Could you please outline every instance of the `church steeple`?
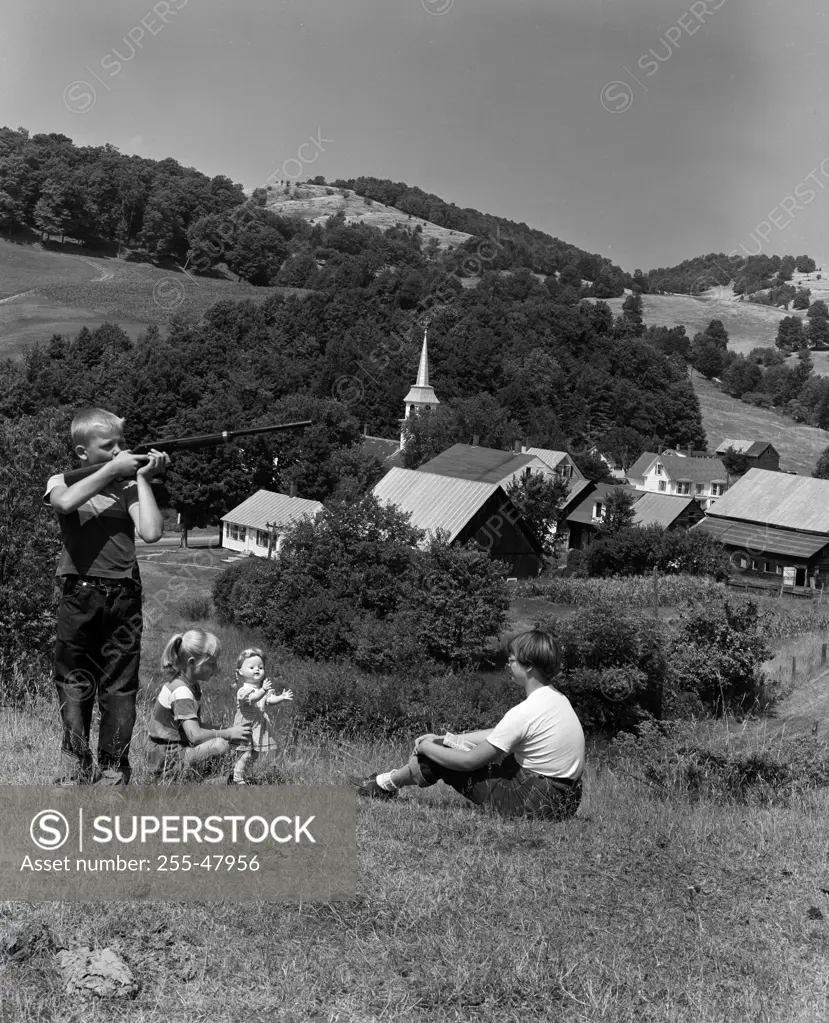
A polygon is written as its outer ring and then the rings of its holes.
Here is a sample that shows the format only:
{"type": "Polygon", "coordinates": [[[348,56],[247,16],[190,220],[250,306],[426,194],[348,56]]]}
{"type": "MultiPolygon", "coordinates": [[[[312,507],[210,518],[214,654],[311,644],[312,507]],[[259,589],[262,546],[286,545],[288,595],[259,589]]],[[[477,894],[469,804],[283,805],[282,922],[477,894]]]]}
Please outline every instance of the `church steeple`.
{"type": "Polygon", "coordinates": [[[405,404],[405,415],[401,421],[401,450],[404,445],[404,436],[402,426],[406,419],[410,416],[413,409],[431,408],[440,404],[433,387],[429,383],[428,348],[427,343],[428,325],[424,329],[423,342],[416,382],[410,389],[404,400],[405,404]]]}

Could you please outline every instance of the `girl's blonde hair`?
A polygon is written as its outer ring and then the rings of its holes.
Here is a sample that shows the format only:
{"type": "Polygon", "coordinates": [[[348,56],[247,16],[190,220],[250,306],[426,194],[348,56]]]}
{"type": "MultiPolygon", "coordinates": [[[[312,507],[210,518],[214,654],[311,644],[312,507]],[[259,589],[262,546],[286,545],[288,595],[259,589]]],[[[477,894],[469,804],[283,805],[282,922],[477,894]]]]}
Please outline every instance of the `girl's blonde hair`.
{"type": "Polygon", "coordinates": [[[168,642],[162,654],[161,667],[174,672],[182,671],[190,657],[200,660],[206,657],[219,654],[220,648],[220,643],[217,637],[213,634],[200,629],[191,629],[182,634],[175,634],[168,642]]]}
{"type": "Polygon", "coordinates": [[[262,659],[264,666],[265,662],[265,656],[261,648],[245,648],[239,655],[236,662],[236,675],[238,676],[239,670],[246,659],[256,656],[262,659]]]}

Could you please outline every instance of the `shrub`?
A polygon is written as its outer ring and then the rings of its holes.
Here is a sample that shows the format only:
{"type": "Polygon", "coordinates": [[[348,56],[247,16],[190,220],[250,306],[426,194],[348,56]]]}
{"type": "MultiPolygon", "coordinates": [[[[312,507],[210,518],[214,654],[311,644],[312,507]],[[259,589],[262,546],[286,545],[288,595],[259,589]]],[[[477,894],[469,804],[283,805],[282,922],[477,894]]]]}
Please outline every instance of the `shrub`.
{"type": "Polygon", "coordinates": [[[666,713],[670,714],[673,699],[692,693],[709,713],[751,711],[761,698],[774,700],[774,683],[763,674],[762,665],[772,655],[767,640],[770,617],[753,600],[735,601],[723,596],[705,601],[693,602],[681,612],[671,641],[670,666],[666,698],[666,713]]]}
{"type": "Polygon", "coordinates": [[[600,535],[583,554],[583,564],[588,576],[641,575],[655,567],[664,573],[682,573],[692,575],[710,575],[719,580],[727,579],[730,573],[729,559],[721,543],[706,534],[679,529],[667,530],[657,524],[644,527],[629,527],[621,529],[611,535],[600,535]]]}
{"type": "Polygon", "coordinates": [[[45,413],[0,422],[0,680],[0,702],[15,703],[32,695],[32,679],[48,680],[52,656],[57,598],[54,575],[62,545],[55,515],[41,504],[45,481],[52,474],[70,467],[69,416],[63,413],[45,413]]]}
{"type": "Polygon", "coordinates": [[[210,618],[213,610],[210,597],[206,595],[199,595],[183,599],[179,605],[179,615],[187,620],[194,621],[202,621],[210,618]]]}
{"type": "Polygon", "coordinates": [[[829,784],[829,750],[814,737],[806,736],[779,739],[765,745],[749,746],[702,733],[698,727],[689,722],[644,722],[637,727],[635,733],[623,733],[614,739],[613,750],[626,773],[638,777],[670,794],[679,792],[694,800],[705,798],[720,802],[767,804],[788,803],[796,794],[829,784]]]}
{"type": "Polygon", "coordinates": [[[467,665],[504,623],[508,600],[505,583],[489,556],[475,549],[452,548],[441,536],[431,539],[423,551],[416,546],[422,535],[398,509],[382,507],[371,495],[357,503],[333,502],[314,521],[304,520],[288,531],[278,560],[271,562],[237,563],[217,579],[212,595],[221,620],[250,628],[262,628],[269,641],[285,645],[296,654],[320,660],[350,657],[362,668],[386,672],[433,659],[454,666],[467,665]]]}

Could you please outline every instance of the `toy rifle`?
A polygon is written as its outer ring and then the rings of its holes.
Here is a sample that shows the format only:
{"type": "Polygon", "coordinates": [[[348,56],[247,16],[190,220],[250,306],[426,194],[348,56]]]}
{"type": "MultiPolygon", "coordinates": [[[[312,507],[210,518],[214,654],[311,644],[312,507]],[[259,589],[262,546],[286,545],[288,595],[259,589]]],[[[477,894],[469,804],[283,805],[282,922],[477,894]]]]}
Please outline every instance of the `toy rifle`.
{"type": "MultiPolygon", "coordinates": [[[[228,443],[240,437],[272,433],[292,429],[301,429],[312,424],[311,419],[291,423],[225,431],[215,434],[163,439],[155,442],[146,442],[129,449],[134,454],[145,455],[148,463],[150,450],[157,450],[161,452],[169,452],[185,450],[193,450],[228,443]]],[[[105,463],[100,463],[95,465],[66,472],[64,478],[66,486],[70,486],[76,482],[97,472],[105,463]]]]}

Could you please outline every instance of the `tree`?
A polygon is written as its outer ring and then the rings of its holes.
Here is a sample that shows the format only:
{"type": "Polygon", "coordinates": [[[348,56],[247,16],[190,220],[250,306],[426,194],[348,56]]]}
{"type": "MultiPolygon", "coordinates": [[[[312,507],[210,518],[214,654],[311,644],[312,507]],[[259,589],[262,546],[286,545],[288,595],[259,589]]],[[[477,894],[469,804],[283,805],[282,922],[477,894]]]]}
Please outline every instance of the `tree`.
{"type": "Polygon", "coordinates": [[[807,335],[808,344],[816,350],[825,350],[829,345],[829,320],[821,318],[814,318],[810,317],[807,335]]]}
{"type": "Polygon", "coordinates": [[[825,479],[829,480],[829,445],[822,452],[818,459],[812,474],[813,478],[825,479]]]}
{"type": "Polygon", "coordinates": [[[829,308],[823,299],[817,299],[808,307],[808,315],[810,319],[814,318],[829,319],[829,308]]]}
{"type": "Polygon", "coordinates": [[[792,315],[783,317],[779,322],[775,343],[776,347],[784,351],[789,351],[805,347],[807,342],[803,322],[800,317],[792,315]]]}
{"type": "Polygon", "coordinates": [[[798,289],[792,301],[792,305],[793,309],[800,310],[809,309],[811,291],[807,288],[798,288],[798,289]]]}
{"type": "Polygon", "coordinates": [[[720,457],[729,479],[734,478],[739,478],[747,472],[749,467],[749,461],[746,455],[730,446],[720,457]]]}
{"type": "Polygon", "coordinates": [[[811,273],[815,271],[816,267],[816,263],[812,258],[805,255],[797,256],[795,262],[795,268],[798,272],[805,273],[811,273]]]}
{"type": "Polygon", "coordinates": [[[639,494],[631,488],[619,486],[608,492],[605,502],[604,515],[598,530],[601,536],[608,537],[613,536],[621,530],[632,527],[635,514],[633,507],[639,494]]]}
{"type": "Polygon", "coordinates": [[[507,495],[541,544],[543,553],[546,558],[555,557],[561,544],[561,535],[557,528],[559,524],[563,506],[569,494],[569,487],[566,480],[562,477],[530,472],[526,470],[521,476],[511,481],[506,488],[507,495]]]}
{"type": "Polygon", "coordinates": [[[723,350],[727,350],[729,336],[721,320],[717,319],[712,319],[709,323],[704,332],[704,336],[723,350]]]}
{"type": "Polygon", "coordinates": [[[598,445],[603,454],[611,456],[615,461],[625,472],[643,454],[647,446],[645,438],[638,430],[627,426],[614,426],[603,435],[598,445]]]}

